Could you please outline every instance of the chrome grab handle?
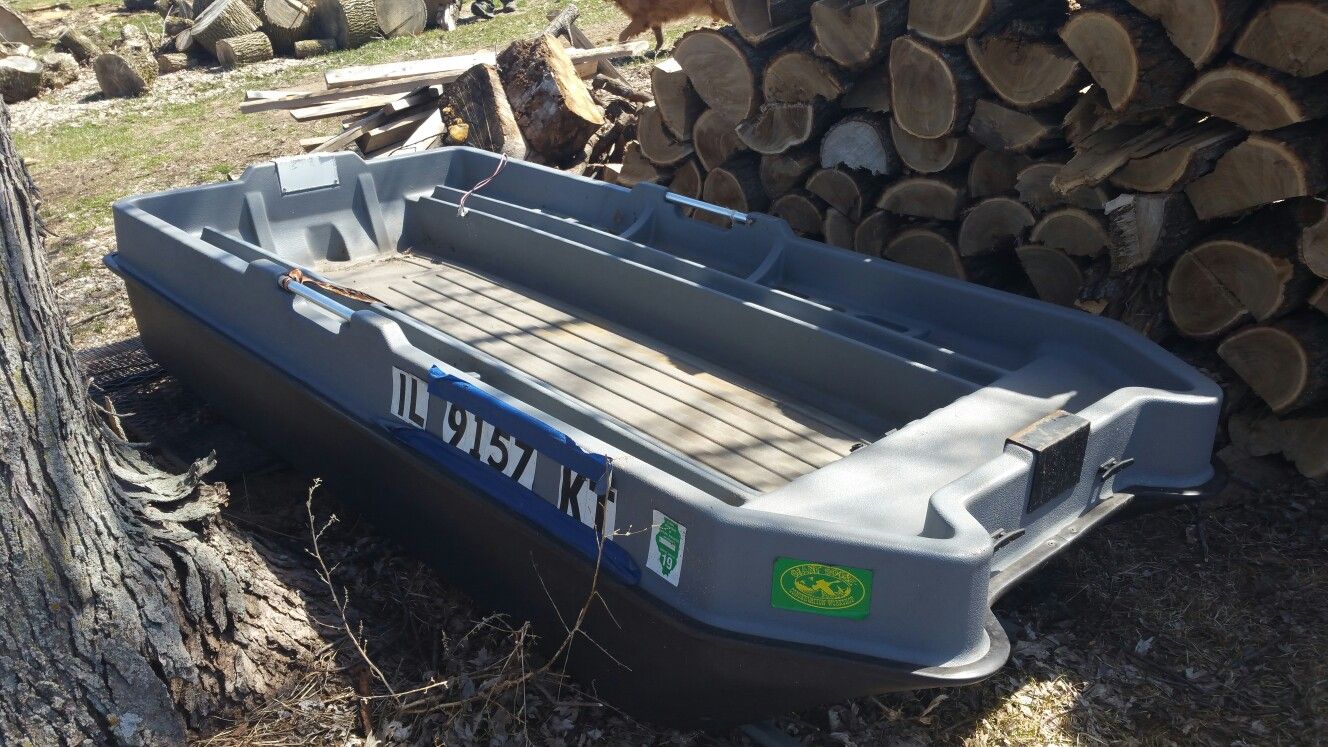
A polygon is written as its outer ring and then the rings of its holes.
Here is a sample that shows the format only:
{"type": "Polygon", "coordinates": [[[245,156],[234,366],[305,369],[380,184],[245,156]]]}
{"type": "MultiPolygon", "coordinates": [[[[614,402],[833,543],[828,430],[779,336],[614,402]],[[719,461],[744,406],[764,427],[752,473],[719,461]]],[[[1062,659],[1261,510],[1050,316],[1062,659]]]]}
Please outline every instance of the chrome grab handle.
{"type": "Polygon", "coordinates": [[[748,214],[675,193],[670,192],[665,195],[665,200],[672,203],[712,213],[726,218],[735,224],[750,225],[754,219],[748,214]]]}
{"type": "Polygon", "coordinates": [[[283,274],[278,281],[279,286],[288,291],[307,300],[344,320],[349,320],[354,313],[352,309],[330,298],[326,295],[306,286],[300,282],[294,282],[289,274],[283,274]]]}

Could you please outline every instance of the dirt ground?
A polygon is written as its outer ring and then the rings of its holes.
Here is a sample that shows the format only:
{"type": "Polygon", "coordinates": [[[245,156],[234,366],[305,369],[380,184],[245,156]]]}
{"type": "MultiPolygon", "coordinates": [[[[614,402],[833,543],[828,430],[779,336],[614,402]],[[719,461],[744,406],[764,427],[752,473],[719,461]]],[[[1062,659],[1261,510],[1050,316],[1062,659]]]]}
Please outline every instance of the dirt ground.
{"type": "MultiPolygon", "coordinates": [[[[1113,524],[1083,540],[1002,600],[996,610],[1016,641],[1012,662],[988,681],[968,687],[865,698],[775,719],[775,728],[806,744],[1196,744],[1247,745],[1318,744],[1328,732],[1328,505],[1325,486],[1305,482],[1280,461],[1232,461],[1232,485],[1219,499],[1199,509],[1178,509],[1113,524]]],[[[244,117],[235,110],[244,89],[316,83],[323,69],[353,63],[428,56],[487,46],[537,27],[553,0],[539,0],[492,26],[463,26],[452,38],[435,31],[417,40],[386,42],[317,61],[275,61],[236,72],[191,70],[161,79],[149,96],[130,102],[102,100],[89,76],[69,88],[11,107],[20,145],[42,193],[54,279],[78,347],[87,350],[135,336],[120,284],[99,263],[115,247],[108,205],[120,196],[238,176],[249,163],[298,152],[297,139],[329,131],[274,113],[244,117]]],[[[203,736],[208,744],[362,744],[366,722],[380,743],[751,744],[744,733],[697,734],[654,731],[581,694],[551,672],[502,697],[454,705],[513,667],[539,667],[519,622],[494,619],[365,527],[346,521],[335,524],[323,541],[375,655],[403,689],[447,679],[448,687],[422,695],[411,709],[379,699],[362,708],[356,698],[374,687],[336,656],[281,701],[203,736]]],[[[309,544],[304,500],[310,477],[269,465],[232,475],[230,519],[274,541],[309,544]]],[[[121,22],[151,22],[92,0],[36,12],[39,31],[63,23],[114,30],[121,22]]],[[[608,39],[624,22],[608,4],[581,3],[593,39],[608,39]]],[[[217,418],[186,393],[176,391],[164,406],[180,416],[213,422],[217,418]]],[[[320,518],[335,508],[335,500],[320,493],[315,502],[320,518]]]]}

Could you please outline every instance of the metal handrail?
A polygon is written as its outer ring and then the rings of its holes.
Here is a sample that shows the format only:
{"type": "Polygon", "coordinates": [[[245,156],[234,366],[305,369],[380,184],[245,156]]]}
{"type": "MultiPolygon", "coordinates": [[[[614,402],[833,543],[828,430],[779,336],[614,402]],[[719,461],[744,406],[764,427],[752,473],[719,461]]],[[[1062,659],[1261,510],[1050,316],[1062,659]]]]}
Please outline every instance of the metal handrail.
{"type": "Polygon", "coordinates": [[[727,218],[735,224],[750,225],[754,219],[748,214],[679,194],[670,192],[665,195],[665,200],[672,203],[708,212],[727,218]]]}

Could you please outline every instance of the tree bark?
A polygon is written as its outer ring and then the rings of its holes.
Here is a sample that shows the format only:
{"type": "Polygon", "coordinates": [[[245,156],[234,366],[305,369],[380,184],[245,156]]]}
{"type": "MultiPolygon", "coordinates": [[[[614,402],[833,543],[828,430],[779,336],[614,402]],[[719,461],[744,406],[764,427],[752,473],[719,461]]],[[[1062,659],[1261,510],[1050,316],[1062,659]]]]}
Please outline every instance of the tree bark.
{"type": "Polygon", "coordinates": [[[263,24],[261,20],[242,0],[215,0],[196,18],[194,26],[189,30],[192,40],[214,55],[216,44],[222,40],[237,37],[259,30],[263,24]]]}
{"type": "Polygon", "coordinates": [[[166,475],[112,433],[84,397],[84,378],[76,362],[47,271],[33,186],[12,146],[7,109],[0,104],[0,365],[0,557],[7,580],[0,588],[0,652],[5,676],[0,678],[0,744],[179,744],[209,717],[275,693],[311,664],[324,643],[315,626],[330,611],[311,607],[316,581],[293,589],[272,570],[297,568],[300,562],[240,536],[216,514],[227,498],[224,487],[200,481],[210,464],[199,463],[185,475],[166,475]]]}
{"type": "Polygon", "coordinates": [[[223,68],[230,69],[244,65],[269,60],[274,57],[274,50],[270,39],[263,32],[253,32],[241,36],[222,40],[217,43],[215,48],[218,61],[223,68]]]}
{"type": "Polygon", "coordinates": [[[604,122],[603,112],[591,97],[586,85],[577,74],[561,42],[548,35],[515,42],[498,55],[499,76],[528,147],[556,166],[566,165],[582,154],[588,140],[604,122]]]}
{"type": "Polygon", "coordinates": [[[502,85],[495,65],[476,65],[465,72],[453,82],[444,85],[440,101],[443,108],[450,108],[451,119],[460,118],[467,126],[467,144],[492,152],[504,154],[511,158],[524,159],[527,154],[526,144],[502,85]]]}

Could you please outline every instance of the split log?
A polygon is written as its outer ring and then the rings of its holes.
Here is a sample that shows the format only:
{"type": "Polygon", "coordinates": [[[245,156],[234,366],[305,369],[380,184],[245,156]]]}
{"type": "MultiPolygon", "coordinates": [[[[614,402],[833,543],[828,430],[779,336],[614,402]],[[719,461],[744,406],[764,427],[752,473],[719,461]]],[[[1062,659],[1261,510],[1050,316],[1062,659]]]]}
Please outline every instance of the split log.
{"type": "Polygon", "coordinates": [[[1007,107],[992,100],[982,99],[976,103],[972,117],[968,124],[968,133],[977,142],[988,149],[1020,153],[1027,153],[1049,149],[1060,144],[1061,118],[1054,113],[1030,113],[1007,107]]]}
{"type": "Polygon", "coordinates": [[[769,200],[760,183],[758,157],[750,153],[743,153],[735,156],[707,173],[702,192],[704,201],[743,212],[762,212],[769,206],[769,200]]]}
{"type": "Polygon", "coordinates": [[[1165,309],[1165,278],[1157,267],[1147,267],[1121,274],[1103,272],[1105,264],[1099,263],[1088,266],[1085,273],[1085,283],[1074,306],[1084,311],[1120,321],[1150,339],[1159,341],[1171,335],[1171,329],[1165,309]]]}
{"type": "Polygon", "coordinates": [[[702,195],[705,175],[695,158],[688,158],[677,166],[672,179],[668,185],[670,190],[683,196],[700,199],[702,195]]]}
{"type": "Polygon", "coordinates": [[[1023,109],[1044,107],[1061,102],[1083,88],[1087,77],[1077,58],[1063,44],[1050,40],[1008,31],[979,38],[969,38],[965,46],[977,72],[992,90],[1009,105],[1023,109]]]}
{"type": "Polygon", "coordinates": [[[38,45],[38,40],[32,32],[23,16],[3,3],[0,3],[0,42],[6,42],[34,47],[38,45]]]}
{"type": "Polygon", "coordinates": [[[655,166],[641,154],[637,143],[633,141],[628,143],[624,150],[622,163],[620,167],[614,174],[614,182],[620,185],[629,187],[644,182],[662,184],[669,182],[673,176],[672,172],[667,168],[655,166]]]}
{"type": "Polygon", "coordinates": [[[1198,220],[1187,198],[1181,193],[1161,193],[1157,194],[1124,194],[1110,201],[1105,207],[1111,241],[1109,247],[1112,272],[1120,273],[1147,265],[1168,262],[1192,243],[1198,232],[1198,220]]]}
{"type": "Polygon", "coordinates": [[[39,60],[29,57],[16,55],[0,59],[0,97],[7,103],[14,103],[30,99],[38,95],[42,83],[43,66],[39,60]]]}
{"type": "Polygon", "coordinates": [[[980,201],[966,211],[958,233],[958,248],[962,257],[970,257],[1005,249],[1011,249],[1023,243],[1028,231],[1035,223],[1034,217],[1023,204],[1010,197],[990,197],[980,201]]]}
{"type": "Polygon", "coordinates": [[[172,53],[158,54],[156,57],[159,75],[164,75],[185,70],[191,65],[191,58],[186,53],[178,52],[172,53]]]}
{"type": "Polygon", "coordinates": [[[1078,299],[1085,280],[1081,262],[1056,249],[1036,244],[1024,244],[1014,250],[1024,272],[1041,300],[1064,306],[1073,306],[1078,299]]]}
{"type": "Polygon", "coordinates": [[[777,154],[813,141],[821,135],[826,125],[838,111],[837,107],[822,100],[817,100],[809,103],[784,103],[770,102],[763,104],[757,116],[741,123],[734,130],[748,148],[760,154],[777,154]]]}
{"type": "Polygon", "coordinates": [[[1305,476],[1312,479],[1321,480],[1328,476],[1328,417],[1305,416],[1280,419],[1282,433],[1282,454],[1294,463],[1298,471],[1305,476]]]}
{"type": "Polygon", "coordinates": [[[1307,300],[1308,305],[1324,314],[1328,315],[1328,281],[1320,284],[1316,290],[1312,292],[1307,300]]]}
{"type": "Polygon", "coordinates": [[[716,29],[703,28],[688,32],[676,43],[674,54],[698,94],[708,107],[733,122],[743,121],[755,115],[762,101],[762,73],[768,57],[774,52],[773,46],[754,47],[746,42],[732,28],[716,29]]]}
{"type": "Polygon", "coordinates": [[[856,222],[836,209],[832,207],[827,209],[822,225],[823,240],[826,244],[849,250],[853,250],[857,226],[856,222]]]}
{"type": "Polygon", "coordinates": [[[1328,279],[1328,212],[1321,201],[1313,200],[1311,205],[1304,206],[1314,212],[1305,222],[1305,227],[1297,241],[1299,259],[1310,271],[1319,277],[1328,279]]]}
{"type": "Polygon", "coordinates": [[[1264,5],[1245,26],[1232,48],[1236,54],[1289,74],[1304,77],[1318,76],[1328,70],[1328,4],[1322,0],[1278,0],[1264,5]]]}
{"type": "Polygon", "coordinates": [[[1224,49],[1239,28],[1254,0],[1128,0],[1136,9],[1159,22],[1165,30],[1172,44],[1192,62],[1195,68],[1202,68],[1224,49]]]}
{"type": "Polygon", "coordinates": [[[884,258],[915,268],[962,280],[966,278],[963,262],[954,242],[953,236],[943,229],[932,227],[918,227],[904,230],[895,235],[888,243],[882,254],[884,258]]]}
{"type": "Polygon", "coordinates": [[[967,203],[963,185],[958,178],[941,176],[920,176],[901,179],[887,187],[876,202],[876,207],[893,214],[943,221],[950,221],[958,219],[961,208],[967,203]]]}
{"type": "Polygon", "coordinates": [[[659,109],[653,105],[646,105],[638,111],[637,138],[642,154],[654,164],[662,166],[673,166],[693,155],[693,148],[689,142],[679,142],[665,129],[659,109]]]}
{"type": "Polygon", "coordinates": [[[1065,194],[1085,186],[1094,186],[1103,182],[1133,159],[1159,152],[1172,142],[1183,136],[1177,133],[1175,126],[1155,126],[1124,124],[1092,133],[1075,145],[1075,154],[1053,178],[1052,186],[1057,192],[1065,194]]]}
{"type": "Polygon", "coordinates": [[[529,149],[556,165],[566,165],[582,154],[588,140],[604,122],[603,113],[591,97],[588,89],[577,73],[561,42],[548,35],[514,42],[499,54],[497,60],[501,82],[529,149]]]}
{"type": "Polygon", "coordinates": [[[831,102],[837,101],[848,90],[848,81],[842,70],[833,63],[804,50],[796,49],[777,53],[767,65],[763,77],[763,95],[766,102],[811,103],[819,99],[831,102]]]}
{"type": "Polygon", "coordinates": [[[1056,161],[1043,161],[1031,164],[1018,172],[1015,185],[1020,201],[1027,205],[1036,213],[1043,213],[1061,205],[1068,205],[1100,212],[1114,195],[1114,191],[1101,186],[1087,186],[1078,188],[1063,196],[1052,188],[1052,182],[1064,164],[1056,161]]]}
{"type": "Polygon", "coordinates": [[[94,72],[100,88],[105,96],[110,98],[139,96],[146,92],[159,73],[157,61],[144,50],[125,47],[117,53],[105,53],[96,58],[93,64],[94,72]]]}
{"type": "Polygon", "coordinates": [[[337,49],[351,49],[356,48],[370,41],[378,31],[375,0],[316,0],[315,15],[315,25],[319,31],[319,38],[331,38],[337,41],[337,49]]]}
{"type": "Polygon", "coordinates": [[[902,165],[891,140],[888,121],[883,115],[858,111],[845,117],[830,127],[821,142],[821,165],[825,168],[842,165],[851,168],[865,169],[873,174],[889,176],[900,173],[902,165]]]}
{"type": "Polygon", "coordinates": [[[746,146],[736,132],[736,125],[714,109],[710,109],[702,113],[695,121],[692,133],[692,144],[696,155],[707,172],[719,167],[733,156],[746,150],[746,146]]]}
{"type": "Polygon", "coordinates": [[[848,70],[862,70],[881,60],[887,52],[891,41],[904,32],[909,4],[906,0],[817,0],[811,7],[811,25],[821,54],[848,70]]]}
{"type": "Polygon", "coordinates": [[[451,83],[443,85],[439,103],[441,108],[454,119],[459,118],[467,125],[468,133],[465,143],[490,152],[504,154],[513,159],[526,159],[527,148],[517,120],[503,87],[496,65],[475,65],[451,83]]]}
{"type": "Polygon", "coordinates": [[[43,55],[40,59],[42,65],[41,88],[46,89],[54,89],[66,86],[78,79],[80,70],[77,60],[70,54],[62,52],[50,52],[43,55]]]}
{"type": "Polygon", "coordinates": [[[1303,304],[1315,284],[1314,276],[1296,263],[1295,248],[1298,228],[1283,209],[1273,208],[1203,242],[1185,252],[1176,262],[1168,278],[1167,303],[1169,313],[1179,332],[1189,337],[1210,338],[1220,335],[1251,319],[1264,322],[1286,314],[1303,304]]]}
{"type": "Polygon", "coordinates": [[[909,133],[901,127],[891,118],[891,141],[902,163],[914,171],[926,174],[943,172],[964,165],[979,149],[978,144],[969,137],[961,136],[932,139],[919,138],[909,133]]]}
{"type": "Polygon", "coordinates": [[[103,52],[102,48],[87,35],[73,28],[66,28],[58,33],[55,45],[57,49],[71,54],[82,64],[88,64],[103,52]]]}
{"type": "Polygon", "coordinates": [[[293,53],[297,60],[331,53],[338,50],[338,42],[330,37],[325,39],[307,39],[296,41],[293,46],[293,53]]]}
{"type": "Polygon", "coordinates": [[[1273,132],[1254,134],[1222,156],[1211,173],[1192,182],[1185,190],[1201,221],[1231,215],[1288,198],[1316,194],[1328,187],[1328,165],[1325,161],[1325,144],[1321,131],[1311,123],[1299,125],[1273,132]]]}
{"type": "Polygon", "coordinates": [[[1219,158],[1238,143],[1246,135],[1243,131],[1217,119],[1209,119],[1192,128],[1174,143],[1151,155],[1132,159],[1110,177],[1111,183],[1124,190],[1142,192],[1168,192],[1181,189],[1196,179],[1211,172],[1219,158]]]}
{"type": "Polygon", "coordinates": [[[814,239],[822,236],[823,224],[827,207],[825,202],[815,195],[803,189],[796,189],[783,195],[772,203],[770,211],[772,215],[784,219],[795,234],[814,239]]]}
{"type": "Polygon", "coordinates": [[[1179,103],[1203,111],[1252,131],[1272,130],[1328,115],[1328,81],[1293,77],[1255,64],[1234,62],[1205,72],[1180,96],[1179,103]]]}
{"type": "Polygon", "coordinates": [[[967,190],[971,199],[980,199],[1015,192],[1018,172],[1032,163],[1031,159],[1024,155],[994,151],[984,149],[975,154],[969,166],[967,184],[967,190]]]}
{"type": "Polygon", "coordinates": [[[1272,324],[1251,326],[1230,335],[1217,348],[1219,355],[1276,414],[1283,414],[1328,400],[1328,325],[1316,314],[1307,311],[1272,324]]]}
{"type": "MultiPolygon", "coordinates": [[[[216,44],[224,39],[234,38],[257,31],[262,27],[262,20],[241,0],[213,0],[202,13],[196,17],[194,25],[189,31],[192,40],[215,56],[216,44]]],[[[350,0],[354,2],[363,0],[350,0]]]]}
{"type": "Polygon", "coordinates": [[[1089,8],[1074,13],[1059,34],[1096,82],[1104,89],[1113,111],[1150,110],[1174,105],[1177,96],[1193,75],[1193,65],[1168,40],[1165,31],[1158,23],[1136,11],[1121,0],[1102,0],[1089,8]]]}
{"type": "Polygon", "coordinates": [[[686,74],[675,57],[654,64],[651,70],[651,84],[655,103],[658,108],[666,128],[678,140],[691,140],[692,128],[695,121],[705,109],[705,105],[697,94],[686,74]]]}
{"type": "Polygon", "coordinates": [[[761,156],[759,170],[760,179],[764,190],[772,199],[783,195],[804,184],[806,177],[819,165],[819,149],[811,147],[805,147],[778,154],[761,156]]]}
{"type": "Polygon", "coordinates": [[[883,66],[864,71],[844,94],[839,103],[843,109],[860,109],[880,113],[889,113],[891,109],[891,95],[888,69],[883,66]]]}
{"type": "Polygon", "coordinates": [[[284,53],[294,52],[295,43],[308,37],[314,22],[314,11],[313,0],[264,0],[261,10],[263,24],[262,29],[269,37],[274,48],[284,53]]]}
{"type": "Polygon", "coordinates": [[[820,198],[851,221],[858,221],[865,211],[872,203],[876,195],[877,184],[866,171],[849,169],[842,168],[823,168],[811,174],[806,183],[806,189],[820,198]]]}
{"type": "Polygon", "coordinates": [[[854,233],[853,247],[854,251],[872,256],[881,256],[890,238],[895,234],[896,220],[891,214],[881,210],[874,210],[865,216],[859,223],[854,233]]]}
{"type": "Polygon", "coordinates": [[[1045,214],[1034,226],[1028,238],[1031,242],[1078,257],[1096,257],[1106,250],[1110,242],[1105,221],[1102,216],[1079,208],[1061,208],[1045,214]]]}
{"type": "Polygon", "coordinates": [[[962,44],[965,40],[1014,17],[1021,16],[1029,17],[1059,13],[1063,17],[1065,5],[1052,2],[1039,2],[1035,0],[920,0],[910,4],[907,26],[910,32],[931,41],[943,44],[962,44]]]}
{"type": "Polygon", "coordinates": [[[385,38],[395,38],[422,34],[428,23],[428,8],[423,0],[375,0],[375,15],[377,26],[385,38]]]}
{"type": "Polygon", "coordinates": [[[216,57],[223,68],[230,69],[243,65],[269,60],[274,57],[274,52],[271,42],[267,36],[260,31],[256,31],[242,36],[221,40],[215,44],[216,57]]]}
{"type": "Polygon", "coordinates": [[[801,28],[806,24],[812,0],[726,0],[722,4],[733,26],[746,41],[754,45],[784,36],[801,28]]]}
{"type": "Polygon", "coordinates": [[[983,89],[981,81],[966,55],[957,50],[930,46],[912,37],[905,36],[895,39],[890,48],[889,65],[893,114],[900,127],[917,137],[938,138],[962,133],[972,115],[976,99],[983,89]]]}

